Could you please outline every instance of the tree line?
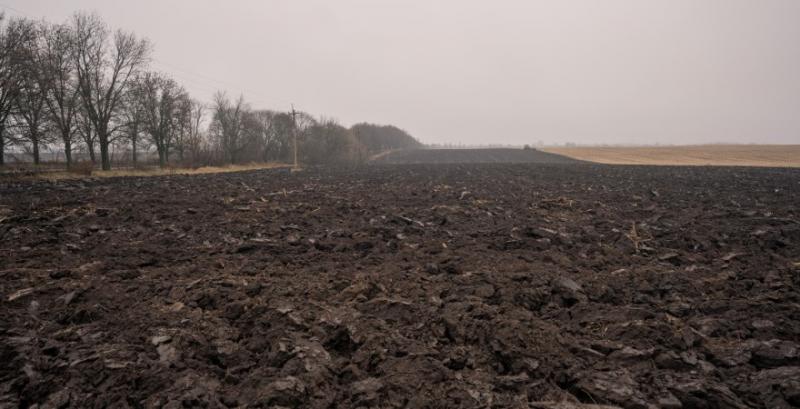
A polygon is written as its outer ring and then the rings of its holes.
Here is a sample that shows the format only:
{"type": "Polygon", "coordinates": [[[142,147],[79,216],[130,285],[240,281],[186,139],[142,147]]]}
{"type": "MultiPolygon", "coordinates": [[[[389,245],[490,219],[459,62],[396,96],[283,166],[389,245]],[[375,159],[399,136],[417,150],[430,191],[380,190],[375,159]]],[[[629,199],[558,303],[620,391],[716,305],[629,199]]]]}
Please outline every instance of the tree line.
{"type": "Polygon", "coordinates": [[[153,46],[148,40],[123,30],[112,30],[98,15],[79,12],[62,24],[0,15],[0,165],[4,164],[5,154],[10,147],[22,149],[36,165],[41,163],[43,150],[60,150],[68,168],[76,163],[76,151],[105,170],[112,168],[112,149],[126,151],[125,159],[135,166],[142,161],[141,154],[157,156],[159,165],[199,166],[266,161],[292,161],[296,137],[300,161],[304,163],[347,163],[363,161],[371,155],[388,150],[421,147],[420,142],[398,127],[363,123],[347,128],[330,119],[316,118],[307,113],[254,109],[241,97],[235,99],[220,90],[209,103],[196,100],[175,79],[150,67],[153,46]]]}

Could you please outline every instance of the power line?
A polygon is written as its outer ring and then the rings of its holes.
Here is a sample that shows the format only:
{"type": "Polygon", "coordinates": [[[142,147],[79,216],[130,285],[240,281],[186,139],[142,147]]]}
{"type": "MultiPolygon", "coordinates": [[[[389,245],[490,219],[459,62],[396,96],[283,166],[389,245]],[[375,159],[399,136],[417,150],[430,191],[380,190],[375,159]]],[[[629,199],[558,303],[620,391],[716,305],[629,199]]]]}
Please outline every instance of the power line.
{"type": "Polygon", "coordinates": [[[153,61],[157,63],[165,66],[174,70],[177,70],[189,75],[195,76],[195,77],[214,82],[216,82],[222,85],[230,86],[234,86],[234,84],[230,84],[220,80],[200,74],[185,70],[155,58],[152,58],[153,61]]]}
{"type": "Polygon", "coordinates": [[[185,76],[181,75],[177,75],[169,70],[162,70],[167,74],[174,77],[179,80],[185,84],[196,88],[200,88],[204,91],[209,92],[214,92],[219,90],[219,87],[211,85],[205,82],[199,81],[190,77],[185,76]]]}
{"type": "Polygon", "coordinates": [[[218,91],[222,88],[233,88],[236,90],[241,90],[244,94],[244,88],[205,76],[187,71],[166,63],[158,59],[152,58],[151,60],[157,65],[162,67],[163,71],[173,76],[182,80],[196,85],[210,91],[214,92],[218,91]]]}
{"type": "MultiPolygon", "coordinates": [[[[163,70],[169,74],[178,78],[186,82],[192,83],[193,87],[205,88],[205,91],[213,93],[220,90],[220,88],[230,88],[234,90],[238,90],[242,95],[246,94],[257,97],[260,100],[252,101],[253,102],[270,104],[271,99],[264,96],[253,92],[246,87],[206,75],[184,69],[156,58],[150,59],[157,64],[168,69],[163,70]],[[175,70],[184,74],[185,75],[176,75],[175,70]],[[216,83],[218,85],[212,85],[208,82],[216,83]],[[186,76],[194,76],[194,79],[186,76]]],[[[29,17],[34,18],[35,15],[0,2],[0,7],[29,17]]]]}
{"type": "Polygon", "coordinates": [[[2,8],[13,11],[19,14],[25,15],[29,17],[34,18],[35,17],[31,14],[13,7],[0,3],[0,8],[2,8]]]}
{"type": "MultiPolygon", "coordinates": [[[[153,61],[174,71],[177,70],[187,75],[191,75],[197,78],[201,78],[206,81],[214,82],[226,88],[231,88],[240,91],[241,94],[248,94],[256,97],[261,100],[253,102],[266,102],[272,99],[258,93],[253,92],[246,87],[226,81],[221,80],[207,75],[201,74],[184,69],[158,59],[152,58],[153,61]]],[[[212,87],[213,86],[206,83],[202,83],[206,86],[212,87]]],[[[219,90],[218,85],[216,90],[219,90]]]]}

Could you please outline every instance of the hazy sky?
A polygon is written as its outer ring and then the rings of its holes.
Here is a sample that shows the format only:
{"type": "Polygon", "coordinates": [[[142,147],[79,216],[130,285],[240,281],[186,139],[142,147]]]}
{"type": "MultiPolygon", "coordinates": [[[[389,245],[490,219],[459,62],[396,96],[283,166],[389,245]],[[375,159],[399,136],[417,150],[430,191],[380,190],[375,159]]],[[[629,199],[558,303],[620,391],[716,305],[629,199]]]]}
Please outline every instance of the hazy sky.
{"type": "Polygon", "coordinates": [[[8,15],[24,14],[62,22],[76,10],[97,11],[112,26],[132,30],[155,42],[154,67],[173,75],[197,97],[208,101],[216,88],[243,95],[254,107],[287,110],[291,103],[310,113],[336,118],[347,125],[361,121],[396,124],[426,142],[499,143],[688,143],[721,142],[800,143],[800,0],[469,0],[51,0],[0,0],[8,15]]]}

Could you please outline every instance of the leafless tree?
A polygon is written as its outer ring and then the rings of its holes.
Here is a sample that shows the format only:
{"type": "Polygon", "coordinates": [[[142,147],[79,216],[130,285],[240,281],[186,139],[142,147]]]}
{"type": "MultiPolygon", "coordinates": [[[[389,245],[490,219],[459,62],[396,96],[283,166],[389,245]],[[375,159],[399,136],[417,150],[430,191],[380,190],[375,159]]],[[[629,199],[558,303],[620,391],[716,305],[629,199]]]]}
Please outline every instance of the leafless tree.
{"type": "Polygon", "coordinates": [[[38,165],[40,161],[40,147],[49,141],[48,135],[47,98],[50,91],[48,81],[41,80],[47,75],[39,59],[40,36],[38,35],[37,24],[30,20],[21,20],[20,24],[28,26],[22,30],[33,34],[27,37],[21,44],[21,51],[17,68],[20,72],[19,90],[16,99],[16,108],[14,115],[18,117],[18,121],[21,125],[19,135],[21,140],[30,144],[34,164],[38,165]]]}
{"type": "Polygon", "coordinates": [[[329,119],[323,119],[311,125],[305,130],[300,153],[304,162],[317,164],[330,163],[357,163],[364,159],[367,150],[356,139],[350,130],[340,125],[336,121],[329,119]]]}
{"type": "Polygon", "coordinates": [[[79,101],[79,92],[78,81],[73,56],[74,37],[69,27],[65,25],[53,25],[45,23],[40,23],[38,49],[35,54],[35,62],[38,67],[37,78],[41,88],[45,93],[44,101],[51,121],[54,127],[58,132],[63,145],[68,169],[72,164],[72,147],[76,133],[76,118],[79,101]]]}
{"type": "Polygon", "coordinates": [[[82,106],[79,104],[75,119],[76,123],[76,130],[78,135],[84,143],[91,162],[95,165],[97,162],[96,154],[97,136],[91,121],[82,106]]]}
{"type": "Polygon", "coordinates": [[[136,84],[134,92],[142,107],[145,130],[158,151],[160,167],[165,167],[169,160],[169,155],[178,131],[182,101],[188,100],[185,90],[172,79],[157,73],[149,72],[144,74],[136,84]]]}
{"type": "Polygon", "coordinates": [[[20,66],[24,56],[24,44],[30,41],[34,33],[31,25],[22,20],[16,19],[7,20],[4,15],[0,14],[0,165],[4,165],[4,158],[5,148],[9,142],[8,133],[11,115],[17,107],[17,99],[19,95],[23,71],[20,66]]]}
{"type": "Polygon", "coordinates": [[[142,146],[142,136],[145,126],[145,110],[142,98],[140,93],[143,87],[141,75],[132,80],[131,88],[124,96],[122,108],[122,121],[124,124],[124,134],[126,139],[130,142],[131,148],[131,159],[135,168],[138,163],[138,154],[139,150],[142,146]]]}
{"type": "Polygon", "coordinates": [[[190,120],[189,135],[186,142],[186,149],[191,156],[193,161],[197,161],[198,158],[203,147],[203,133],[201,129],[205,116],[205,106],[202,102],[195,100],[190,100],[190,120]]]}
{"type": "Polygon", "coordinates": [[[63,145],[68,167],[74,162],[73,150],[83,148],[77,141],[82,140],[93,163],[97,161],[96,148],[99,144],[101,167],[110,170],[112,149],[119,155],[126,155],[131,146],[133,163],[137,163],[141,145],[152,142],[158,152],[161,166],[166,166],[174,153],[182,163],[213,162],[238,163],[249,161],[292,161],[296,139],[302,161],[313,163],[359,161],[368,153],[419,146],[419,142],[397,127],[360,124],[348,130],[333,121],[315,119],[305,112],[252,111],[242,97],[232,101],[224,92],[217,93],[210,107],[192,99],[178,83],[165,75],[146,71],[150,47],[148,42],[124,31],[113,31],[95,14],[76,13],[68,24],[60,25],[23,19],[7,20],[0,14],[0,165],[6,145],[17,142],[39,164],[41,151],[57,141],[63,145]],[[204,121],[206,109],[210,112],[208,121],[204,121]]]}
{"type": "Polygon", "coordinates": [[[257,137],[261,146],[261,160],[265,162],[271,161],[282,160],[288,161],[291,152],[292,134],[293,125],[291,115],[287,113],[269,110],[258,110],[253,113],[257,122],[257,137]]]}
{"type": "Polygon", "coordinates": [[[276,132],[279,125],[276,112],[267,110],[254,111],[253,114],[256,121],[258,137],[261,142],[262,155],[261,160],[267,162],[277,149],[279,144],[279,134],[276,132]]]}
{"type": "Polygon", "coordinates": [[[174,133],[174,148],[178,155],[178,159],[181,164],[185,161],[187,152],[190,148],[192,142],[193,112],[194,106],[192,100],[186,92],[182,92],[176,102],[175,122],[174,133]]]}
{"type": "Polygon", "coordinates": [[[146,67],[150,51],[150,45],[147,40],[139,39],[133,34],[118,30],[112,35],[108,27],[97,15],[79,13],[74,15],[72,22],[75,35],[75,51],[73,55],[77,71],[81,98],[86,114],[96,133],[100,147],[102,168],[106,170],[110,169],[109,146],[116,128],[114,123],[120,107],[123,95],[135,75],[146,67]]]}
{"type": "Polygon", "coordinates": [[[17,108],[14,115],[18,117],[18,122],[20,126],[19,138],[22,142],[30,144],[31,152],[34,164],[38,165],[40,162],[40,150],[42,146],[51,141],[48,134],[46,113],[45,92],[33,79],[27,78],[23,80],[19,95],[16,100],[16,104],[17,108]]]}
{"type": "Polygon", "coordinates": [[[241,96],[234,104],[224,92],[219,92],[214,96],[213,111],[213,119],[210,126],[210,132],[216,137],[226,163],[237,163],[246,146],[244,132],[245,116],[249,109],[241,96]]]}

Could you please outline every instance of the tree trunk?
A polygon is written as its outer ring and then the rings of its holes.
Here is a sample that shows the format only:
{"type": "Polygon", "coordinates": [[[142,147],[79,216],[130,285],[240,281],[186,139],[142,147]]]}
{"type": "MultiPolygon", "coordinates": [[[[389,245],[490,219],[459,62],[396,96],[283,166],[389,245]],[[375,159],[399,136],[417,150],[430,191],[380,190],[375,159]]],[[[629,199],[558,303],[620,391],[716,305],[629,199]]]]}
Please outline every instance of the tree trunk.
{"type": "Polygon", "coordinates": [[[96,163],[95,144],[91,134],[91,129],[86,129],[86,133],[83,136],[84,143],[86,144],[90,160],[94,166],[96,163]]]}
{"type": "Polygon", "coordinates": [[[72,156],[71,151],[72,149],[71,142],[70,138],[66,137],[68,138],[64,138],[64,149],[67,167],[69,170],[72,166],[72,156]]]}
{"type": "Polygon", "coordinates": [[[138,138],[134,137],[131,139],[132,145],[132,159],[133,167],[136,168],[137,166],[137,139],[138,138]]]}
{"type": "Polygon", "coordinates": [[[94,143],[87,143],[88,152],[89,154],[90,160],[92,164],[96,164],[96,156],[94,143]]]}
{"type": "Polygon", "coordinates": [[[158,146],[159,164],[161,168],[165,168],[166,167],[167,159],[162,146],[158,146]]]}
{"type": "Polygon", "coordinates": [[[38,166],[40,164],[39,145],[38,137],[32,137],[33,154],[33,158],[34,164],[38,166]]]}
{"type": "Polygon", "coordinates": [[[101,160],[101,166],[102,170],[111,170],[111,167],[109,153],[109,145],[110,143],[108,134],[106,129],[97,129],[98,142],[100,146],[101,160]]]}
{"type": "Polygon", "coordinates": [[[5,141],[4,130],[0,129],[0,166],[4,166],[4,155],[5,141]]]}
{"type": "Polygon", "coordinates": [[[111,170],[109,152],[109,144],[101,140],[100,143],[101,165],[101,170],[111,170]]]}

